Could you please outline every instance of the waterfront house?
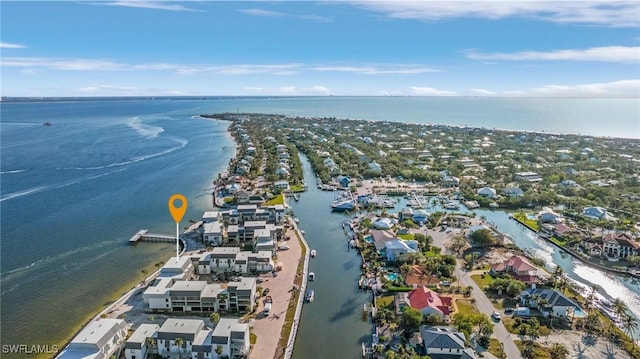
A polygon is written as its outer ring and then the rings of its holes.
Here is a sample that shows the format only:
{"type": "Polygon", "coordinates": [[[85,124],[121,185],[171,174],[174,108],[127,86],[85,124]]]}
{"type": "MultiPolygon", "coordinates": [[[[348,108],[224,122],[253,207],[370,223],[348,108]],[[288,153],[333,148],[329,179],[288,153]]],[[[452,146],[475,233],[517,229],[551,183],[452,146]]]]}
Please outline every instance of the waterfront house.
{"type": "Polygon", "coordinates": [[[342,187],[344,188],[348,188],[351,181],[351,178],[347,176],[339,176],[337,179],[338,184],[342,187]]]}
{"type": "Polygon", "coordinates": [[[414,223],[419,224],[417,225],[421,226],[426,222],[429,217],[429,213],[421,209],[416,209],[418,210],[413,211],[412,219],[414,223]]]}
{"type": "Polygon", "coordinates": [[[538,282],[537,274],[538,268],[534,265],[526,258],[522,256],[516,255],[505,260],[491,265],[490,273],[493,275],[497,275],[505,273],[521,281],[529,284],[538,282]]]}
{"type": "Polygon", "coordinates": [[[239,247],[217,247],[212,249],[210,259],[210,268],[212,272],[216,272],[235,271],[235,260],[237,256],[241,250],[239,247]]]}
{"type": "Polygon", "coordinates": [[[202,217],[202,221],[205,223],[222,222],[223,220],[222,214],[218,211],[207,211],[203,213],[202,217]]]}
{"type": "Polygon", "coordinates": [[[382,230],[388,230],[392,228],[395,224],[396,222],[394,219],[386,217],[382,217],[375,220],[372,224],[374,228],[382,230]]]}
{"type": "Polygon", "coordinates": [[[458,177],[450,176],[447,175],[442,177],[441,186],[445,188],[457,187],[459,185],[460,181],[458,177]]]}
{"type": "Polygon", "coordinates": [[[190,257],[186,256],[179,257],[170,257],[160,270],[158,277],[159,279],[164,278],[169,278],[175,280],[189,280],[195,278],[195,268],[192,262],[190,257]]]}
{"type": "Polygon", "coordinates": [[[476,359],[477,357],[473,349],[466,346],[465,334],[448,327],[435,326],[423,326],[420,327],[420,336],[421,336],[425,354],[432,358],[461,359],[476,359]]]}
{"type": "Polygon", "coordinates": [[[122,319],[112,319],[104,318],[93,321],[88,324],[79,332],[55,359],[67,359],[88,358],[92,359],[105,358],[109,358],[117,353],[123,347],[127,333],[127,323],[122,319]]]}
{"type": "Polygon", "coordinates": [[[157,324],[146,324],[141,324],[127,340],[125,344],[125,348],[124,352],[126,359],[143,359],[147,358],[149,347],[148,339],[151,338],[155,341],[158,332],[161,327],[157,324]]]}
{"type": "Polygon", "coordinates": [[[411,253],[418,253],[418,242],[414,240],[409,240],[393,239],[385,242],[385,255],[387,261],[395,261],[399,260],[402,256],[411,253]]]}
{"type": "Polygon", "coordinates": [[[494,188],[488,187],[484,187],[477,190],[477,194],[484,197],[492,199],[496,198],[497,194],[496,190],[494,188]]]}
{"type": "Polygon", "coordinates": [[[538,217],[539,222],[542,223],[559,223],[563,222],[563,220],[562,216],[554,212],[551,208],[547,207],[543,207],[541,212],[539,212],[538,217]]]}
{"type": "Polygon", "coordinates": [[[437,277],[433,275],[428,271],[426,266],[417,265],[413,265],[408,272],[405,277],[405,284],[409,286],[417,287],[422,286],[433,286],[437,285],[441,282],[437,277]]]}
{"type": "Polygon", "coordinates": [[[438,316],[443,322],[449,322],[452,309],[452,298],[448,297],[442,297],[436,292],[424,286],[422,287],[417,287],[409,292],[398,292],[395,296],[396,313],[401,313],[403,309],[407,306],[421,311],[424,317],[434,314],[438,316]]]}
{"type": "MultiPolygon", "coordinates": [[[[275,175],[279,177],[277,178],[285,178],[289,177],[290,174],[289,169],[283,166],[285,165],[280,165],[275,171],[275,175]]],[[[278,188],[275,183],[274,182],[274,187],[277,188],[278,188]]],[[[276,183],[280,183],[283,181],[279,181],[276,183]]],[[[286,185],[284,189],[288,189],[286,185]]]]}
{"type": "Polygon", "coordinates": [[[370,230],[370,234],[373,240],[375,247],[378,252],[385,248],[385,242],[392,240],[397,239],[396,235],[392,232],[387,230],[370,230]]]}
{"type": "Polygon", "coordinates": [[[617,260],[623,258],[640,255],[640,244],[633,237],[626,233],[607,233],[602,237],[603,249],[603,254],[606,255],[608,260],[617,260]]]}
{"type": "Polygon", "coordinates": [[[520,295],[521,304],[525,306],[536,308],[546,317],[551,315],[551,316],[563,318],[569,318],[569,316],[574,314],[576,310],[581,310],[578,305],[563,294],[554,289],[546,288],[542,289],[533,287],[524,291],[520,295]]]}
{"type": "Polygon", "coordinates": [[[603,245],[602,238],[588,237],[583,240],[582,245],[588,254],[589,255],[595,257],[600,257],[602,254],[603,249],[603,245]]]}

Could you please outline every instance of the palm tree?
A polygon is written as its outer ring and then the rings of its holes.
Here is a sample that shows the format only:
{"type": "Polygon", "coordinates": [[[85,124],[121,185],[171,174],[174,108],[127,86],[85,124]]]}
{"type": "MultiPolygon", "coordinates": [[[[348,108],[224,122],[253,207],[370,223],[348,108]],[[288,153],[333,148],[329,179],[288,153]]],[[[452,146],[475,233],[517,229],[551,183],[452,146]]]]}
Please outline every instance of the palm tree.
{"type": "Polygon", "coordinates": [[[141,273],[142,273],[144,277],[142,283],[144,285],[146,284],[146,280],[148,272],[149,271],[145,268],[144,267],[141,271],[141,273]]]}
{"type": "Polygon", "coordinates": [[[626,315],[628,308],[627,304],[620,298],[616,298],[613,303],[612,306],[614,313],[619,321],[620,320],[621,320],[624,315],[626,315]]]}
{"type": "Polygon", "coordinates": [[[562,276],[564,272],[562,267],[558,265],[557,264],[553,271],[552,276],[552,287],[555,288],[557,280],[562,276]]]}
{"type": "Polygon", "coordinates": [[[221,355],[223,352],[223,347],[221,345],[217,345],[216,350],[215,348],[215,352],[219,355],[221,355]]]}
{"type": "Polygon", "coordinates": [[[633,335],[636,330],[637,330],[639,325],[637,319],[631,315],[625,312],[621,319],[621,328],[630,338],[632,342],[633,340],[633,335]]]}
{"type": "Polygon", "coordinates": [[[175,345],[179,348],[179,351],[182,351],[182,347],[184,344],[184,339],[179,337],[174,340],[175,345]]]}
{"type": "Polygon", "coordinates": [[[598,284],[592,283],[590,287],[590,292],[585,299],[585,302],[587,309],[593,308],[593,306],[595,299],[595,295],[600,286],[596,285],[598,284]]]}
{"type": "Polygon", "coordinates": [[[212,323],[217,324],[219,322],[220,318],[220,314],[216,312],[215,312],[210,315],[210,319],[212,323]]]}
{"type": "Polygon", "coordinates": [[[550,352],[551,359],[565,359],[569,353],[568,350],[564,344],[560,343],[556,343],[551,347],[550,352]]]}

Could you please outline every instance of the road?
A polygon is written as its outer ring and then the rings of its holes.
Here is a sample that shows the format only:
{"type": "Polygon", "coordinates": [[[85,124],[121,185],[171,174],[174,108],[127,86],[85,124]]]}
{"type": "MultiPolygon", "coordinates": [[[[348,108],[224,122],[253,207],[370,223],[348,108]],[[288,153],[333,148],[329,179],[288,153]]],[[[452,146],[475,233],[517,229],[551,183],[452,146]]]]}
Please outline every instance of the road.
{"type": "MultiPolygon", "coordinates": [[[[468,272],[462,270],[464,263],[462,260],[458,259],[455,273],[461,286],[470,286],[473,288],[472,295],[476,300],[476,307],[480,312],[490,316],[495,309],[490,300],[482,290],[473,280],[468,272]]],[[[504,346],[504,350],[507,359],[522,359],[521,354],[514,342],[512,335],[508,333],[502,322],[496,322],[492,320],[494,323],[494,331],[493,336],[501,342],[504,346]]],[[[459,233],[460,229],[452,229],[453,233],[448,233],[435,230],[425,230],[423,233],[430,235],[433,239],[433,245],[438,246],[443,249],[443,253],[449,253],[446,245],[452,236],[459,233]]],[[[484,353],[486,357],[488,353],[484,353]]]]}

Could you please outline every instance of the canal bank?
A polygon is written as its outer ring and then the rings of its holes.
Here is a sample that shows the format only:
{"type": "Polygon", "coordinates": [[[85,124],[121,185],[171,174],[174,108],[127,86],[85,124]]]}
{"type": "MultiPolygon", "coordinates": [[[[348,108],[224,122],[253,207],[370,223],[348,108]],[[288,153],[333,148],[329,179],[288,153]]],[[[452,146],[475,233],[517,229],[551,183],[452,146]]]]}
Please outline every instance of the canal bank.
{"type": "MultiPolygon", "coordinates": [[[[371,342],[372,323],[360,321],[361,312],[365,304],[370,304],[371,296],[359,290],[357,285],[360,274],[361,259],[356,250],[349,248],[341,225],[348,217],[344,214],[331,212],[329,204],[333,199],[334,193],[320,190],[310,185],[309,190],[301,194],[299,202],[288,203],[299,221],[299,228],[305,231],[305,237],[310,248],[316,250],[317,255],[309,261],[309,271],[315,273],[316,279],[308,283],[308,288],[315,290],[315,300],[311,303],[306,303],[303,308],[292,357],[296,359],[331,358],[351,359],[362,358],[361,342],[371,342]]],[[[314,173],[307,158],[301,155],[301,159],[304,169],[304,178],[306,183],[315,183],[314,173]]]]}

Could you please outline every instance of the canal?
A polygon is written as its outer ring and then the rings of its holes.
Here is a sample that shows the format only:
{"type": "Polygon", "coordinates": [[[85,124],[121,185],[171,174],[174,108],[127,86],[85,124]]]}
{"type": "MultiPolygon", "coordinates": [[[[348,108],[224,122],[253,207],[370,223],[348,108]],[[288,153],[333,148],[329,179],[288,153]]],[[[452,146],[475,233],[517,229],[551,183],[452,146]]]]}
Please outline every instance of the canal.
{"type": "MultiPolygon", "coordinates": [[[[315,187],[316,179],[307,158],[302,156],[305,178],[310,190],[303,193],[299,202],[288,202],[294,213],[300,220],[300,228],[305,230],[309,248],[317,250],[317,257],[310,260],[310,271],[315,273],[317,279],[309,284],[309,288],[315,290],[315,301],[304,306],[293,354],[293,359],[320,358],[361,358],[361,342],[370,343],[373,325],[361,321],[360,315],[364,305],[370,303],[370,295],[358,290],[357,281],[360,275],[361,260],[356,251],[349,249],[341,224],[349,218],[343,214],[331,212],[329,205],[334,198],[334,192],[323,192],[315,187]]],[[[533,232],[511,219],[506,212],[475,209],[476,216],[485,216],[488,221],[496,225],[498,230],[512,236],[516,245],[544,261],[547,269],[551,270],[559,264],[568,276],[579,286],[587,290],[593,282],[600,287],[598,294],[600,298],[612,301],[616,298],[622,298],[636,318],[640,318],[640,285],[638,281],[609,273],[587,266],[538,236],[533,232]]],[[[406,204],[404,199],[396,198],[398,204],[392,212],[399,212],[406,204]]],[[[431,212],[442,208],[437,207],[426,210],[431,212]]],[[[637,340],[640,336],[639,332],[634,335],[637,340]]]]}
{"type": "Polygon", "coordinates": [[[306,232],[305,237],[310,248],[316,250],[318,256],[310,259],[309,271],[315,273],[316,279],[308,282],[308,288],[315,290],[315,298],[313,302],[304,304],[293,353],[293,359],[361,358],[361,342],[370,342],[373,324],[361,321],[361,312],[365,304],[370,303],[370,294],[360,291],[357,284],[360,276],[361,259],[355,249],[350,249],[342,228],[342,223],[349,218],[345,215],[331,212],[330,203],[334,198],[334,192],[323,192],[315,187],[316,180],[308,159],[302,155],[305,181],[309,186],[309,190],[302,194],[299,203],[289,199],[288,203],[299,221],[299,227],[306,232]]]}

